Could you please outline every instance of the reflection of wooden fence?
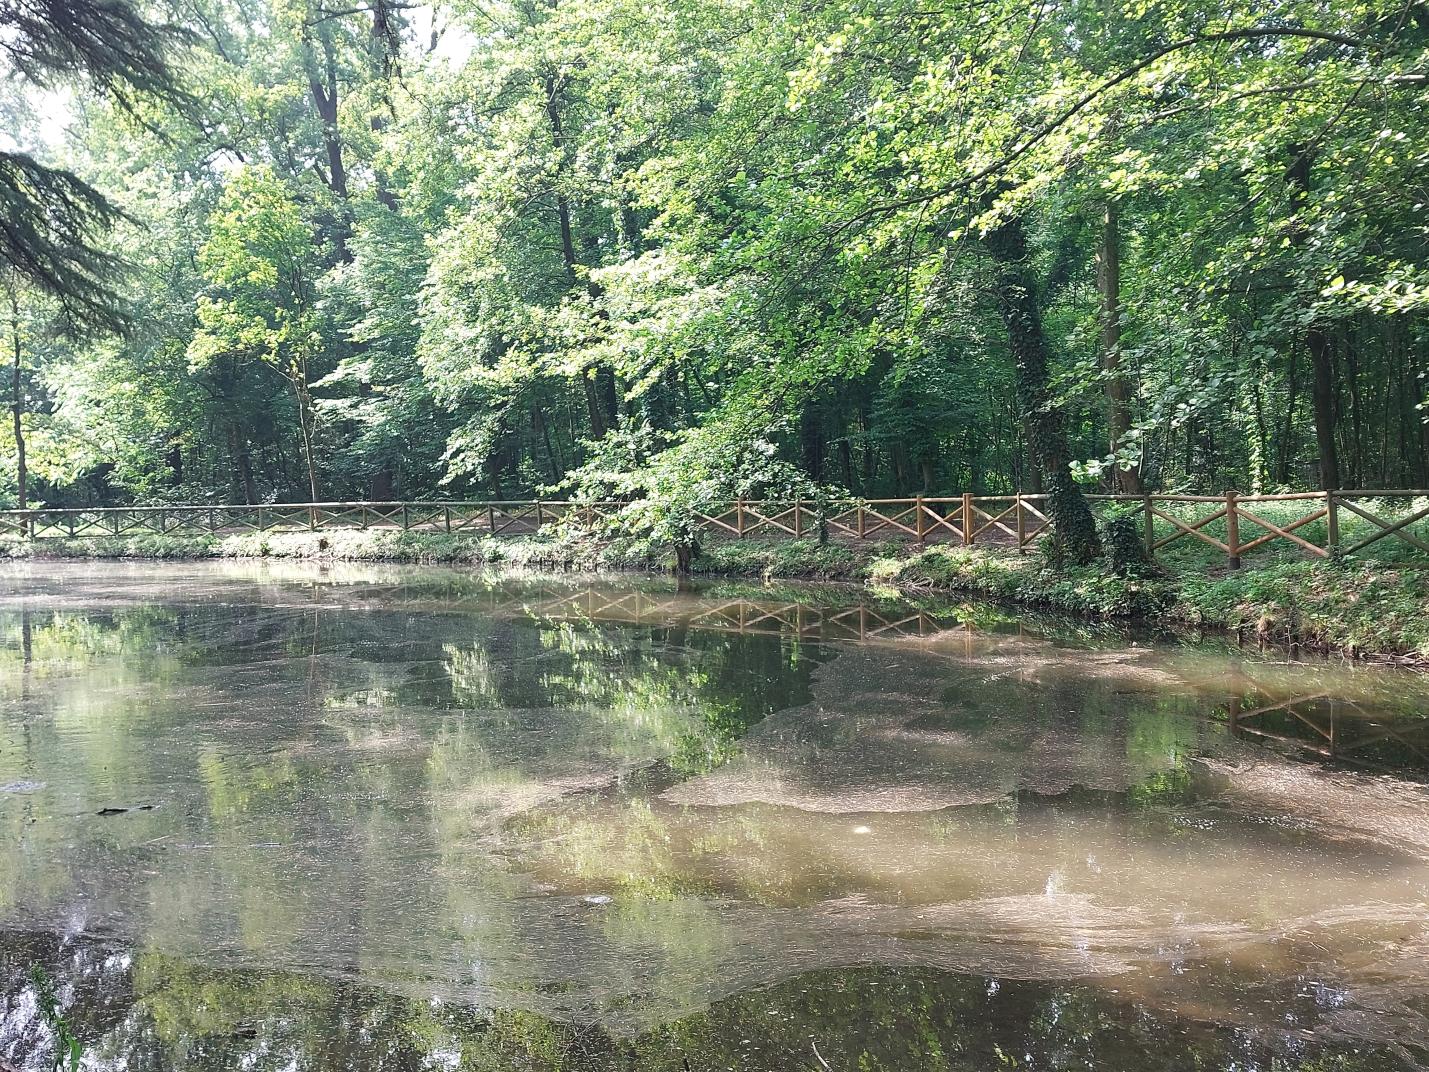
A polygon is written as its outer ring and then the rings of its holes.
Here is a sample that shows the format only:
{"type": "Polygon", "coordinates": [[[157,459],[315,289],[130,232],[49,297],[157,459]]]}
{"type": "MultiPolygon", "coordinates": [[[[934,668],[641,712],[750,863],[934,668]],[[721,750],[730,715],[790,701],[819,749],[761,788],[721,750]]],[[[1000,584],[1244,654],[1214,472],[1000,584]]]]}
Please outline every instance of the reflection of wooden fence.
{"type": "Polygon", "coordinates": [[[1401,725],[1371,712],[1353,700],[1323,692],[1273,700],[1243,711],[1241,698],[1232,698],[1226,710],[1226,721],[1233,734],[1284,745],[1326,759],[1380,769],[1429,768],[1429,723],[1412,722],[1401,725]]]}
{"type": "MultiPolygon", "coordinates": [[[[371,529],[486,534],[529,534],[560,525],[591,529],[618,523],[622,503],[529,500],[506,502],[357,502],[239,506],[172,506],[0,511],[0,530],[39,538],[371,529]]],[[[1147,550],[1154,554],[1181,540],[1209,546],[1237,567],[1244,555],[1273,544],[1289,545],[1314,558],[1353,554],[1389,538],[1429,554],[1428,491],[1355,491],[1245,496],[1232,492],[1219,496],[1172,495],[1088,496],[1098,509],[1117,508],[1137,514],[1147,550]],[[1342,541],[1342,525],[1351,530],[1349,539],[1342,541]]],[[[963,495],[887,499],[807,500],[740,500],[694,515],[694,522],[708,537],[809,538],[993,545],[1024,550],[1050,529],[1046,495],[963,495]]]]}
{"type": "Polygon", "coordinates": [[[594,587],[527,603],[527,610],[536,616],[558,620],[576,619],[650,626],[682,627],[738,633],[769,633],[808,639],[861,641],[947,635],[949,624],[926,612],[898,604],[818,606],[799,602],[735,597],[716,599],[679,594],[660,595],[642,592],[611,592],[594,587]]]}

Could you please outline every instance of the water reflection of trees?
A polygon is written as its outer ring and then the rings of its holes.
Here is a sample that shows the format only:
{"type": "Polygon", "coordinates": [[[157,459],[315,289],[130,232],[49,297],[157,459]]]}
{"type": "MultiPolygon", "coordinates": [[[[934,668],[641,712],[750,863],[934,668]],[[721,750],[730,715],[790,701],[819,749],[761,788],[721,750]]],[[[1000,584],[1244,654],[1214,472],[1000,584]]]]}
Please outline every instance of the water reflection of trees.
{"type": "Polygon", "coordinates": [[[509,909],[519,883],[491,860],[484,832],[520,809],[598,787],[651,764],[705,770],[726,756],[749,723],[804,695],[808,661],[791,657],[773,637],[721,637],[707,644],[676,629],[629,634],[607,623],[556,623],[519,614],[421,616],[269,606],[188,604],[165,608],[139,606],[3,617],[6,638],[27,630],[29,663],[15,646],[0,657],[0,697],[28,705],[24,717],[0,719],[0,785],[43,771],[34,789],[0,799],[0,834],[22,849],[0,865],[0,906],[42,916],[71,902],[164,932],[165,947],[199,954],[275,956],[312,943],[332,966],[363,967],[362,932],[386,932],[390,950],[408,928],[415,947],[429,941],[432,920],[447,920],[453,961],[520,948],[520,923],[509,909]],[[101,807],[157,802],[161,807],[107,825],[94,817],[101,807]],[[389,918],[395,902],[405,901],[409,917],[389,918]],[[334,925],[334,903],[351,917],[334,925]]]}
{"type": "MultiPolygon", "coordinates": [[[[1326,1051],[1315,1004],[1271,991],[1277,1003],[1296,1006],[1294,1024],[1246,1022],[1232,1034],[1209,1024],[1166,1018],[1142,1004],[1076,985],[1020,982],[906,969],[848,967],[805,973],[787,982],[724,999],[702,1011],[630,1036],[553,1020],[532,1013],[481,1009],[305,975],[203,968],[181,958],[0,931],[0,1057],[27,1069],[42,1067],[50,1040],[26,996],[28,963],[40,963],[68,995],[66,1014],[97,1067],[212,1070],[243,1068],[253,1072],[448,1069],[476,1072],[679,1072],[736,1068],[769,1072],[822,1067],[865,1072],[964,1072],[998,1067],[1228,1070],[1271,1066],[1289,1072],[1369,1072],[1398,1067],[1398,1057],[1383,1045],[1326,1051]]],[[[1250,1006],[1267,991],[1242,995],[1250,1006]]]]}
{"type": "MultiPolygon", "coordinates": [[[[553,617],[547,601],[446,580],[437,588],[316,592],[301,601],[283,587],[258,600],[0,614],[0,783],[47,782],[0,799],[0,836],[20,848],[0,864],[0,911],[54,922],[75,906],[130,933],[143,951],[107,993],[135,992],[133,1009],[101,1029],[113,1054],[153,1052],[157,1063],[281,1068],[297,1053],[309,1067],[372,1066],[378,1038],[390,1042],[391,1068],[443,1063],[455,1052],[471,1067],[586,1068],[680,1068],[672,1053],[696,1054],[710,1067],[807,1065],[810,1030],[851,1068],[908,1068],[906,1037],[922,1040],[922,1067],[984,1067],[997,1058],[986,1037],[965,1038],[961,1018],[981,1009],[978,987],[870,969],[806,972],[750,952],[761,933],[813,952],[814,963],[876,959],[870,935],[778,921],[856,891],[873,915],[914,895],[945,901],[1036,881],[1085,859],[1088,840],[1054,838],[1072,820],[1099,845],[1174,840],[1185,859],[1243,858],[1232,834],[1202,835],[1177,825],[1204,790],[1192,760],[1226,735],[1203,717],[1221,698],[1149,656],[1108,664],[1011,633],[993,643],[974,630],[876,650],[820,645],[799,634],[705,630],[669,616],[637,625],[582,616],[553,617]],[[818,800],[912,788],[934,800],[950,786],[981,799],[883,821],[876,852],[818,800]],[[670,794],[752,771],[774,776],[805,813],[758,796],[704,809],[670,794]],[[478,1016],[470,1003],[673,1025],[633,1039],[565,1028],[530,1011],[478,1016]],[[321,976],[375,978],[412,991],[432,980],[460,1000],[439,1007],[320,981],[321,976]],[[959,844],[985,857],[982,871],[960,860],[920,891],[908,873],[959,844]],[[306,965],[312,975],[222,973],[199,963],[306,965]],[[98,806],[144,802],[156,794],[162,807],[112,823],[94,818],[98,806]],[[687,1016],[715,996],[794,973],[796,978],[687,1016]],[[598,912],[571,902],[591,892],[614,898],[598,912]],[[790,1026],[760,1025],[770,1007],[790,1026]]],[[[992,1041],[1054,1055],[1083,1053],[1061,1027],[1083,1017],[1083,1031],[1144,1041],[1130,1020],[1077,992],[1046,987],[1019,1012],[1032,1035],[1000,1026],[992,1041]]],[[[1264,850],[1271,871],[1299,845],[1264,850]]]]}

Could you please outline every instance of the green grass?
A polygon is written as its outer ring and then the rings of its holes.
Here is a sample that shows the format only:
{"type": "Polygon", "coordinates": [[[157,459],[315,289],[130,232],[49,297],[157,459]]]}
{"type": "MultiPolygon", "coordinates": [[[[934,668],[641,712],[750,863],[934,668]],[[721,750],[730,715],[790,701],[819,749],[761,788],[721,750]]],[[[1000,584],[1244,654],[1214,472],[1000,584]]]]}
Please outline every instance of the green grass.
{"type": "Polygon", "coordinates": [[[1370,563],[1287,562],[1214,577],[1188,572],[1177,577],[1177,600],[1169,606],[1170,617],[1180,622],[1253,633],[1268,641],[1291,642],[1353,655],[1402,655],[1429,663],[1429,569],[1389,569],[1370,563]]]}
{"type": "Polygon", "coordinates": [[[655,552],[643,541],[596,542],[574,537],[544,536],[495,537],[467,534],[408,532],[390,529],[348,530],[335,529],[319,532],[275,532],[228,535],[145,535],[24,541],[14,537],[0,538],[0,558],[158,559],[261,558],[330,561],[361,561],[418,564],[493,565],[539,568],[586,569],[667,569],[669,555],[655,552]]]}

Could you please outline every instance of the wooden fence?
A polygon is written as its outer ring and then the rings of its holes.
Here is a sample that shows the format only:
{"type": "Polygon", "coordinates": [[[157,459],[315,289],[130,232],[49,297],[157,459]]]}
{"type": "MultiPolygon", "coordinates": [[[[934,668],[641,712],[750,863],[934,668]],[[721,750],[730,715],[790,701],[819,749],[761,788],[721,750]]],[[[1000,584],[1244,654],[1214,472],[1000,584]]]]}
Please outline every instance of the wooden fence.
{"type": "MultiPolygon", "coordinates": [[[[367,529],[507,535],[528,534],[561,526],[592,530],[618,523],[623,503],[527,500],[502,502],[345,502],[297,504],[158,506],[0,511],[0,531],[36,538],[67,538],[367,529]]],[[[1157,556],[1181,541],[1208,546],[1235,569],[1244,555],[1277,543],[1316,558],[1353,555],[1387,538],[1429,555],[1429,490],[1356,490],[1265,495],[1089,495],[1097,511],[1114,508],[1135,515],[1148,553],[1157,556]]],[[[708,538],[822,538],[837,541],[887,541],[1003,546],[1023,551],[1051,529],[1045,494],[978,495],[886,499],[808,500],[737,500],[693,519],[708,538]]]]}

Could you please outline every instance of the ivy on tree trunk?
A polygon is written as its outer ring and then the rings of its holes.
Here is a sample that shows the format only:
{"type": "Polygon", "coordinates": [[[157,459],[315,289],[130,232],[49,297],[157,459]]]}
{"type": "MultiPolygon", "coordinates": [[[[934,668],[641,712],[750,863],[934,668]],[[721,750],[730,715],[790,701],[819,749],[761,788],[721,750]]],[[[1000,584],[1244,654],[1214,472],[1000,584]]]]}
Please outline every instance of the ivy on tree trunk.
{"type": "Polygon", "coordinates": [[[1048,509],[1058,553],[1073,563],[1086,564],[1100,555],[1100,542],[1089,504],[1073,479],[1064,416],[1052,400],[1049,382],[1049,351],[1029,262],[1025,229],[1020,218],[1012,215],[987,234],[985,242],[996,267],[993,288],[1015,362],[1018,399],[1026,420],[1032,454],[1042,472],[1046,488],[1048,509]]]}

